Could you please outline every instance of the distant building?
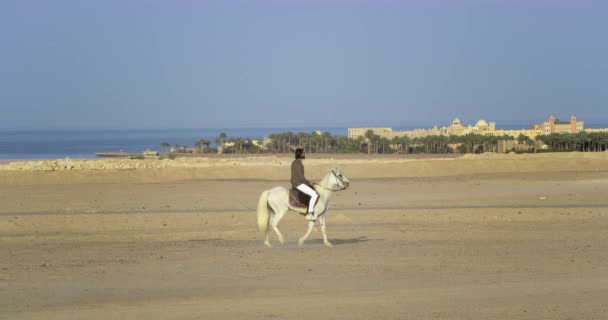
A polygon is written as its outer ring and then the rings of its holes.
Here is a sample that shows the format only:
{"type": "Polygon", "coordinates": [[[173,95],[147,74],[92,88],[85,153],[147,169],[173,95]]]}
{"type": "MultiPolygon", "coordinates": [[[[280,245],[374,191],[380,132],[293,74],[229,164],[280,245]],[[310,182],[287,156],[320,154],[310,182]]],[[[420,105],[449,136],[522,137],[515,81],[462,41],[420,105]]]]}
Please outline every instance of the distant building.
{"type": "Polygon", "coordinates": [[[393,131],[391,127],[350,128],[348,128],[348,138],[353,139],[360,137],[364,137],[367,130],[372,130],[375,134],[385,138],[391,139],[400,136],[407,136],[411,138],[440,135],[452,135],[459,136],[472,133],[487,136],[510,136],[516,138],[522,134],[533,139],[540,135],[560,133],[599,132],[608,132],[608,128],[604,129],[584,129],[584,121],[577,121],[576,116],[572,115],[569,122],[558,121],[553,115],[546,121],[540,124],[533,125],[528,129],[517,129],[513,130],[497,129],[495,122],[487,122],[481,118],[473,127],[472,125],[464,126],[458,118],[454,119],[449,127],[440,127],[435,126],[430,129],[416,129],[409,131],[393,131]]]}
{"type": "Polygon", "coordinates": [[[251,143],[257,147],[261,148],[262,149],[266,149],[267,145],[265,143],[266,139],[262,140],[254,139],[255,140],[251,140],[251,143]]]}
{"type": "Polygon", "coordinates": [[[550,116],[549,121],[543,122],[541,125],[544,134],[565,133],[576,133],[584,131],[584,122],[576,120],[576,116],[572,115],[569,122],[560,121],[553,116],[550,116]]]}
{"type": "Polygon", "coordinates": [[[388,127],[372,127],[370,128],[348,128],[348,138],[351,139],[355,139],[358,137],[365,137],[366,132],[370,130],[371,130],[376,134],[385,137],[393,135],[397,132],[392,130],[392,128],[388,127]]]}

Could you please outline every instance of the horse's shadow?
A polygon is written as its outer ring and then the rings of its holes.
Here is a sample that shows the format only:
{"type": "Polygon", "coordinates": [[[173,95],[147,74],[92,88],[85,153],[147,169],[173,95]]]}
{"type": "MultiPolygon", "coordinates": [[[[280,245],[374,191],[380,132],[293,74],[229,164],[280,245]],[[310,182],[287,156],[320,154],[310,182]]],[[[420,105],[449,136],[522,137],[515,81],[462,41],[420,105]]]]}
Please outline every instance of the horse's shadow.
{"type": "MultiPolygon", "coordinates": [[[[381,241],[384,239],[369,239],[364,236],[354,238],[338,239],[329,239],[333,246],[347,245],[352,244],[357,244],[369,242],[374,241],[381,241]]],[[[232,243],[243,242],[242,240],[228,240],[220,238],[213,238],[209,239],[191,239],[187,241],[191,242],[210,243],[217,246],[228,243],[232,243]]],[[[310,239],[305,241],[304,246],[323,246],[324,244],[322,239],[310,239]]],[[[289,241],[285,245],[281,245],[276,242],[274,244],[274,248],[289,248],[298,247],[298,243],[289,241]]],[[[256,241],[244,241],[247,242],[257,243],[257,239],[256,241]]]]}
{"type": "MultiPolygon", "coordinates": [[[[365,236],[361,236],[356,238],[338,239],[329,239],[330,242],[335,246],[351,244],[356,244],[368,242],[373,241],[378,241],[382,239],[369,239],[365,236]]],[[[305,244],[323,244],[323,240],[321,239],[310,239],[312,240],[307,240],[306,239],[305,244]]]]}

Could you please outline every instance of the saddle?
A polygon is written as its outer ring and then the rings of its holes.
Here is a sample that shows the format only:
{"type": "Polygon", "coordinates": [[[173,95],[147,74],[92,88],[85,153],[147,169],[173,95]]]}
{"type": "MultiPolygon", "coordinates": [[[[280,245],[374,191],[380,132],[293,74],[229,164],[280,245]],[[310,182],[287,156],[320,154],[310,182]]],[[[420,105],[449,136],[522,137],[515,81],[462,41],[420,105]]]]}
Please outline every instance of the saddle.
{"type": "Polygon", "coordinates": [[[307,209],[311,198],[310,196],[298,190],[299,189],[292,188],[291,190],[290,188],[289,198],[289,202],[292,207],[302,208],[303,209],[307,209]]]}

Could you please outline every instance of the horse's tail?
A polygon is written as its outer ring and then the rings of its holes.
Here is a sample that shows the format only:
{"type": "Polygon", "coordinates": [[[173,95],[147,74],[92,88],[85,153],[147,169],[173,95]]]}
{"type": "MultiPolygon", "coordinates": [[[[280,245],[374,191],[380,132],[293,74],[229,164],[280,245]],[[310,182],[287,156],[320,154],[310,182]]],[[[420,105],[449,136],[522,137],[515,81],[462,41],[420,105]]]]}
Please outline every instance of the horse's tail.
{"type": "Polygon", "coordinates": [[[269,190],[265,190],[261,195],[259,199],[257,210],[257,221],[258,229],[262,236],[265,236],[268,230],[268,222],[269,218],[268,205],[268,198],[269,190]]]}

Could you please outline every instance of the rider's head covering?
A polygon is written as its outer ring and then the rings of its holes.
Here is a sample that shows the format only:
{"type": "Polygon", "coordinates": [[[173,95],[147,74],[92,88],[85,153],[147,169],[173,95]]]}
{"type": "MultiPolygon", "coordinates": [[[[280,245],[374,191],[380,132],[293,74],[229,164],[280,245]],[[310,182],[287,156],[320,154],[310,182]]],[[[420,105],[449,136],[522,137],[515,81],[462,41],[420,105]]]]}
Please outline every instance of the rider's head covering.
{"type": "Polygon", "coordinates": [[[298,159],[301,157],[302,153],[304,153],[304,149],[300,148],[297,148],[295,152],[295,158],[298,159]]]}

